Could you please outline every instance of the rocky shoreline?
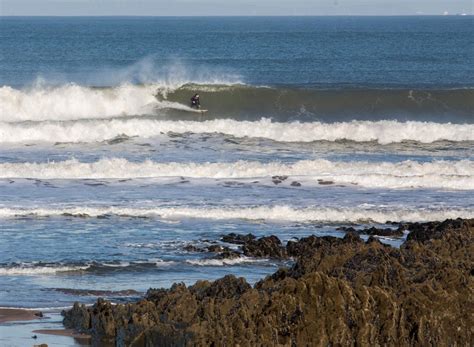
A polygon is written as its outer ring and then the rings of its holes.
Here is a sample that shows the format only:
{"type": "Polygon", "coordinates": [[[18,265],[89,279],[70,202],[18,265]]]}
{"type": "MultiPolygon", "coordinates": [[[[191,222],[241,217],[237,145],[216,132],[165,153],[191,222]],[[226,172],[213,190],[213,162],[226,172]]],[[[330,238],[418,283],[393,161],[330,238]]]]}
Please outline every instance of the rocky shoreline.
{"type": "MultiPolygon", "coordinates": [[[[397,224],[393,232],[399,236],[406,230],[410,231],[406,240],[399,249],[382,244],[374,235],[389,235],[392,229],[347,230],[344,238],[312,236],[289,242],[285,247],[275,235],[258,239],[254,236],[233,234],[224,236],[223,241],[238,245],[238,250],[218,246],[205,250],[221,257],[245,256],[284,259],[293,258],[295,262],[290,268],[283,268],[252,286],[242,278],[226,276],[213,282],[199,281],[193,285],[175,284],[169,289],[150,289],[142,300],[134,303],[114,305],[100,298],[92,308],[76,303],[71,310],[63,312],[65,327],[91,335],[95,345],[138,346],[330,346],[382,345],[387,346],[411,345],[462,346],[474,345],[474,219],[464,220],[458,219],[440,222],[397,224]],[[365,242],[360,237],[361,232],[372,236],[365,242]]],[[[197,247],[188,251],[200,251],[197,247]]]]}

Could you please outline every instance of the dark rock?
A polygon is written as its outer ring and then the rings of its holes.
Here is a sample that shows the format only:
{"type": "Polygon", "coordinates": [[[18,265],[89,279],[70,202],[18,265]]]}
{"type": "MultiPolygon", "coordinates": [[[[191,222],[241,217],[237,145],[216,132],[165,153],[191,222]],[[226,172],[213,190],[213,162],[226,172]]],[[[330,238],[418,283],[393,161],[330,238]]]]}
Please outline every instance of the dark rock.
{"type": "Polygon", "coordinates": [[[189,287],[190,291],[197,294],[198,299],[202,301],[205,297],[220,298],[229,298],[227,299],[238,297],[251,288],[251,287],[243,277],[238,278],[233,275],[228,275],[224,277],[213,282],[209,285],[203,290],[202,285],[197,285],[189,287]]]}
{"type": "Polygon", "coordinates": [[[186,245],[183,249],[188,252],[204,252],[204,250],[203,249],[198,247],[194,245],[193,245],[189,244],[191,245],[186,245]]]}
{"type": "Polygon", "coordinates": [[[224,242],[235,244],[244,244],[253,240],[257,238],[254,235],[250,234],[245,235],[241,235],[233,233],[229,233],[231,234],[225,235],[220,239],[224,242]]]}
{"type": "Polygon", "coordinates": [[[344,231],[349,232],[357,232],[357,230],[355,228],[351,227],[343,227],[345,226],[336,228],[336,230],[344,231]]]}
{"type": "Polygon", "coordinates": [[[241,253],[237,251],[231,250],[230,248],[226,247],[224,247],[222,251],[217,254],[216,258],[219,259],[232,259],[239,258],[241,255],[241,253]]]}
{"type": "Polygon", "coordinates": [[[263,237],[257,240],[251,240],[245,243],[242,248],[244,255],[251,257],[265,257],[283,259],[281,258],[286,258],[286,251],[278,237],[272,235],[267,237],[263,237]]]}
{"type": "Polygon", "coordinates": [[[208,246],[207,249],[208,252],[217,253],[223,252],[224,250],[224,248],[222,246],[218,245],[210,245],[212,246],[208,246]]]}
{"type": "Polygon", "coordinates": [[[318,179],[318,184],[323,185],[329,185],[334,184],[334,182],[329,180],[326,180],[318,179]]]}
{"type": "Polygon", "coordinates": [[[370,228],[357,231],[362,234],[374,236],[385,236],[400,237],[404,235],[403,233],[403,229],[397,228],[399,229],[383,228],[385,229],[372,227],[370,228]]]}
{"type": "MultiPolygon", "coordinates": [[[[311,346],[426,346],[471,346],[473,339],[472,293],[474,289],[472,280],[474,257],[474,219],[404,225],[414,234],[398,249],[384,245],[372,236],[364,244],[356,232],[348,232],[344,238],[311,236],[287,243],[286,252],[297,260],[289,269],[280,269],[274,274],[258,282],[253,288],[242,278],[227,276],[214,282],[200,281],[189,287],[183,284],[175,284],[169,289],[150,289],[144,299],[135,303],[114,305],[102,300],[88,308],[77,304],[64,314],[64,325],[91,333],[97,344],[114,343],[118,346],[311,346]]],[[[281,244],[269,236],[259,239],[251,238],[243,247],[260,243],[259,251],[272,252],[281,244]]]]}
{"type": "Polygon", "coordinates": [[[289,178],[287,177],[289,176],[284,175],[280,176],[272,176],[273,181],[274,180],[284,181],[289,178]]]}
{"type": "Polygon", "coordinates": [[[341,244],[343,239],[329,236],[319,237],[313,236],[302,238],[298,241],[294,241],[290,240],[287,244],[286,248],[288,256],[295,257],[308,257],[322,248],[326,248],[333,244],[341,244]]]}
{"type": "Polygon", "coordinates": [[[300,187],[301,185],[302,184],[296,181],[293,181],[291,184],[291,186],[300,187]]]}
{"type": "Polygon", "coordinates": [[[85,305],[75,302],[71,310],[63,310],[62,315],[64,316],[63,323],[66,328],[70,329],[74,329],[79,332],[88,332],[91,328],[91,322],[90,311],[85,305]]]}
{"type": "Polygon", "coordinates": [[[349,232],[356,232],[360,234],[375,236],[384,236],[389,237],[387,236],[396,237],[400,237],[404,235],[403,231],[405,230],[404,227],[400,226],[400,227],[396,229],[388,228],[380,228],[372,227],[364,229],[356,229],[352,227],[340,227],[336,229],[339,230],[349,232]]]}
{"type": "Polygon", "coordinates": [[[448,231],[452,231],[454,230],[459,233],[466,232],[474,227],[474,219],[466,219],[468,220],[458,219],[455,220],[449,219],[442,222],[414,223],[408,223],[403,225],[403,228],[410,231],[407,237],[407,240],[413,240],[421,242],[425,242],[432,239],[441,239],[448,231]]]}

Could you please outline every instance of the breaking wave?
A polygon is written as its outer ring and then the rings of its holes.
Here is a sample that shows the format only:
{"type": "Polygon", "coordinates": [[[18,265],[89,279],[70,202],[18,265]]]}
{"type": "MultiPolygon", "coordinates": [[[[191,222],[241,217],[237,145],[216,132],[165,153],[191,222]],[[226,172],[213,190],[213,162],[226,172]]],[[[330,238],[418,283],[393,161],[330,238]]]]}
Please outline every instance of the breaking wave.
{"type": "Polygon", "coordinates": [[[55,264],[47,264],[43,265],[40,263],[23,263],[19,264],[12,264],[5,266],[0,267],[0,275],[44,275],[51,274],[72,272],[79,271],[83,271],[87,270],[91,266],[87,265],[69,265],[55,264]]]}
{"type": "Polygon", "coordinates": [[[166,219],[197,219],[226,220],[241,219],[251,221],[314,222],[327,222],[331,223],[342,222],[346,223],[361,222],[367,222],[384,223],[388,221],[420,222],[425,221],[441,221],[446,219],[463,218],[474,218],[474,209],[451,208],[415,209],[411,208],[383,207],[358,207],[350,208],[316,207],[296,208],[285,205],[277,205],[275,206],[205,208],[173,207],[151,208],[105,207],[75,207],[53,208],[0,208],[0,218],[37,217],[61,217],[66,216],[71,217],[92,218],[104,216],[135,217],[144,217],[166,219]]]}
{"type": "Polygon", "coordinates": [[[213,258],[199,259],[192,259],[186,260],[186,263],[193,265],[200,266],[229,266],[243,264],[247,264],[267,262],[267,259],[259,259],[242,256],[242,257],[230,259],[217,259],[213,258]]]}
{"type": "Polygon", "coordinates": [[[379,120],[388,119],[438,121],[465,122],[472,123],[474,114],[474,89],[434,90],[364,89],[333,89],[327,90],[315,89],[258,87],[247,85],[210,85],[187,84],[178,88],[168,91],[163,99],[181,103],[188,103],[190,93],[198,91],[206,107],[219,116],[233,117],[237,119],[255,120],[261,117],[271,117],[278,121],[299,120],[312,121],[317,120],[326,122],[354,120],[379,120]]]}
{"type": "Polygon", "coordinates": [[[220,119],[204,121],[172,121],[134,118],[134,119],[89,120],[69,122],[37,122],[14,123],[0,122],[0,142],[6,143],[39,142],[93,142],[109,140],[123,135],[131,137],[151,138],[172,132],[180,134],[191,133],[218,133],[238,137],[265,138],[282,142],[303,142],[349,140],[360,142],[376,141],[381,144],[395,143],[405,141],[415,141],[423,143],[430,143],[443,140],[452,141],[474,141],[474,124],[445,124],[429,122],[370,121],[356,121],[332,123],[323,123],[319,122],[305,123],[296,122],[288,123],[273,122],[269,119],[262,119],[258,121],[239,121],[228,119],[220,119]]]}
{"type": "Polygon", "coordinates": [[[90,87],[73,84],[67,84],[55,87],[39,85],[23,89],[17,89],[7,86],[0,88],[0,121],[8,122],[53,120],[58,121],[126,116],[151,115],[169,115],[179,118],[183,111],[191,111],[188,107],[190,96],[199,91],[204,107],[210,110],[211,117],[224,117],[239,120],[257,120],[263,117],[270,118],[280,122],[295,121],[319,121],[326,122],[358,120],[369,120],[374,121],[388,119],[462,123],[472,123],[474,112],[474,89],[434,90],[352,89],[332,90],[259,87],[235,83],[224,84],[224,80],[208,77],[199,84],[188,83],[187,79],[179,78],[172,83],[165,81],[139,85],[128,83],[123,83],[114,87],[90,87]]]}
{"type": "Polygon", "coordinates": [[[397,163],[385,162],[344,162],[324,160],[303,160],[288,164],[277,162],[263,163],[255,161],[246,161],[211,163],[161,163],[148,160],[141,162],[131,162],[122,158],[109,158],[90,163],[79,162],[75,159],[57,162],[37,163],[0,163],[0,178],[70,179],[111,179],[177,177],[223,179],[236,179],[267,178],[278,175],[283,175],[309,183],[317,183],[318,179],[331,180],[337,183],[345,183],[376,188],[440,188],[465,190],[474,189],[474,161],[470,160],[450,161],[437,161],[422,163],[409,160],[397,163]]]}
{"type": "Polygon", "coordinates": [[[81,263],[72,263],[62,262],[54,263],[32,262],[28,262],[4,264],[0,264],[0,276],[21,275],[38,275],[65,274],[73,272],[83,272],[95,274],[122,271],[142,271],[159,267],[164,267],[174,265],[175,261],[164,261],[160,259],[151,259],[146,261],[114,262],[98,262],[94,261],[81,263]]]}
{"type": "Polygon", "coordinates": [[[138,86],[126,84],[113,88],[90,88],[72,84],[56,87],[38,87],[26,90],[20,90],[5,86],[0,89],[0,108],[1,120],[5,122],[33,121],[54,120],[60,121],[90,118],[107,118],[128,115],[134,115],[149,114],[156,101],[154,94],[156,89],[152,86],[138,86]]]}

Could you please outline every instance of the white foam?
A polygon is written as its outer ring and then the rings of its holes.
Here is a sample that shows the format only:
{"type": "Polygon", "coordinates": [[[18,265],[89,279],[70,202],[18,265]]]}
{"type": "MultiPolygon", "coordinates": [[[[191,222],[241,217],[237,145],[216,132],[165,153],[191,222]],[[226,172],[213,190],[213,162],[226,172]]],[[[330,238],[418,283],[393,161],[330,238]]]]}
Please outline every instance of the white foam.
{"type": "Polygon", "coordinates": [[[246,257],[238,257],[240,258],[226,259],[196,259],[186,260],[186,263],[199,266],[225,266],[242,264],[246,263],[250,263],[263,262],[267,260],[263,259],[257,259],[246,257]]]}
{"type": "Polygon", "coordinates": [[[295,208],[287,205],[243,207],[201,208],[177,207],[150,208],[108,207],[80,207],[36,208],[6,207],[0,208],[0,218],[33,217],[56,217],[60,216],[97,217],[105,215],[112,215],[126,217],[145,217],[165,219],[199,219],[226,220],[241,219],[251,221],[299,222],[369,222],[384,223],[388,221],[404,221],[408,222],[439,221],[456,218],[474,218],[474,208],[434,208],[430,209],[422,208],[417,209],[412,207],[407,208],[392,206],[381,207],[361,206],[350,208],[318,207],[295,208]]]}
{"type": "Polygon", "coordinates": [[[84,87],[73,84],[69,84],[58,87],[35,87],[25,90],[20,90],[7,86],[0,88],[0,121],[7,122],[53,120],[69,120],[89,118],[107,118],[126,115],[138,115],[149,112],[147,105],[154,105],[157,101],[155,97],[156,87],[151,85],[141,86],[126,84],[113,88],[92,88],[84,87]]]}
{"type": "Polygon", "coordinates": [[[84,163],[74,159],[59,162],[37,163],[0,163],[0,178],[72,179],[122,179],[175,177],[229,179],[246,179],[270,177],[276,175],[286,175],[291,177],[287,183],[292,179],[296,179],[307,184],[317,184],[318,179],[330,180],[336,183],[356,184],[360,186],[378,188],[438,188],[468,190],[474,188],[474,161],[469,160],[451,161],[437,161],[422,163],[410,160],[396,163],[386,162],[336,162],[325,160],[304,160],[289,164],[277,162],[264,163],[253,161],[241,161],[226,163],[160,163],[147,160],[143,162],[131,162],[122,158],[105,158],[96,162],[84,163]]]}
{"type": "Polygon", "coordinates": [[[63,272],[81,271],[86,270],[90,267],[88,266],[36,266],[21,265],[17,266],[7,267],[0,268],[0,275],[6,276],[11,275],[36,275],[53,274],[63,272]]]}
{"type": "Polygon", "coordinates": [[[6,143],[37,142],[92,142],[109,140],[121,135],[149,138],[170,132],[182,134],[187,133],[219,133],[241,138],[245,137],[264,138],[282,142],[309,142],[322,140],[333,141],[346,139],[359,142],[374,141],[384,144],[400,142],[407,140],[429,143],[441,140],[458,141],[474,141],[474,124],[460,124],[424,122],[372,121],[357,121],[333,123],[314,122],[310,123],[277,123],[267,119],[262,119],[258,121],[240,121],[228,119],[220,119],[204,121],[169,121],[137,118],[129,119],[87,120],[68,122],[12,123],[0,122],[0,142],[6,143]]]}

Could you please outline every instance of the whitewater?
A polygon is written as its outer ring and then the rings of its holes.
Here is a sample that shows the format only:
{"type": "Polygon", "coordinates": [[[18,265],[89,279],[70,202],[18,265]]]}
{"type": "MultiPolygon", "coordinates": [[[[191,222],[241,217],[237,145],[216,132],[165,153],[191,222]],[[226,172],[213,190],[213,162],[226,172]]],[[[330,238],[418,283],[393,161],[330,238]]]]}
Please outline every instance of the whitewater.
{"type": "Polygon", "coordinates": [[[190,133],[208,134],[217,133],[242,138],[248,137],[261,138],[284,142],[303,142],[349,140],[359,142],[368,142],[373,141],[384,144],[406,141],[415,141],[423,143],[430,143],[444,140],[457,142],[466,141],[474,141],[474,125],[442,124],[430,122],[366,121],[356,121],[328,124],[319,122],[305,123],[296,122],[292,123],[281,123],[273,122],[269,119],[262,119],[258,121],[239,121],[227,119],[206,120],[201,122],[197,121],[167,121],[137,118],[133,119],[94,120],[71,122],[58,122],[48,121],[37,123],[28,122],[22,123],[0,123],[0,142],[7,143],[29,142],[33,141],[44,142],[97,142],[109,140],[122,135],[133,137],[150,138],[173,133],[183,134],[190,133]]]}
{"type": "Polygon", "coordinates": [[[0,208],[0,218],[37,217],[66,217],[95,218],[103,216],[136,217],[143,217],[167,219],[197,219],[226,220],[239,219],[251,221],[315,222],[340,223],[379,223],[383,224],[388,221],[419,222],[435,220],[441,221],[450,218],[474,218],[474,209],[435,208],[427,210],[414,210],[403,208],[384,208],[362,207],[350,208],[310,207],[297,209],[287,205],[285,206],[261,206],[245,208],[234,207],[216,208],[189,208],[185,207],[151,208],[103,207],[89,207],[37,208],[0,208]]]}
{"type": "Polygon", "coordinates": [[[474,161],[470,160],[448,161],[437,161],[421,163],[409,160],[397,163],[383,162],[334,162],[326,160],[305,160],[287,164],[276,162],[265,163],[240,160],[236,162],[204,163],[179,163],[173,162],[161,163],[148,160],[141,162],[132,162],[122,158],[108,158],[93,162],[81,162],[76,159],[72,159],[60,162],[34,163],[0,163],[0,178],[70,179],[127,179],[181,177],[195,178],[232,179],[245,179],[268,178],[276,176],[287,176],[291,179],[297,179],[301,182],[318,184],[319,180],[332,180],[336,183],[346,183],[367,187],[390,188],[437,188],[470,190],[474,189],[474,161]]]}

